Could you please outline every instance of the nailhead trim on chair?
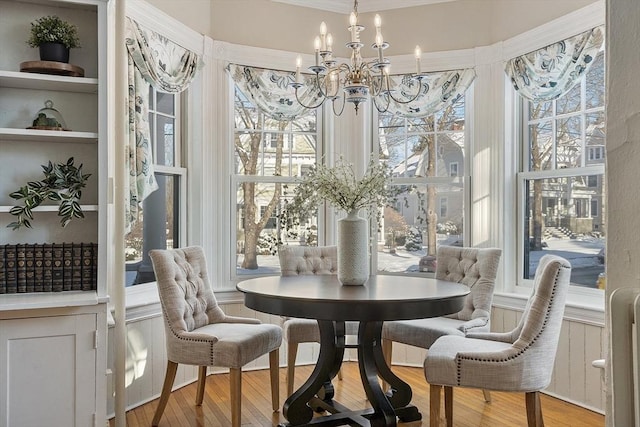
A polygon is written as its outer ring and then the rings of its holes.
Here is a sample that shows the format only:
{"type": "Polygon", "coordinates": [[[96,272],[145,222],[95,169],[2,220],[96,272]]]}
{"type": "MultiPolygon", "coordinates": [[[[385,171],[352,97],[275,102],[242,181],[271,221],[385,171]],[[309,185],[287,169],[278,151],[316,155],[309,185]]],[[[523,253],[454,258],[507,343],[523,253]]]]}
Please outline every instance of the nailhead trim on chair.
{"type": "MultiPolygon", "coordinates": [[[[190,342],[201,342],[208,343],[210,347],[210,361],[209,366],[214,366],[213,348],[215,343],[208,340],[197,339],[181,337],[175,331],[168,320],[165,313],[164,306],[163,308],[163,316],[167,325],[169,325],[169,328],[173,336],[180,340],[190,342]]],[[[162,305],[162,300],[161,303],[162,305]]]]}
{"type": "MultiPolygon", "coordinates": [[[[492,359],[476,357],[467,357],[456,354],[457,378],[457,385],[460,386],[461,382],[461,368],[462,370],[461,362],[464,360],[470,361],[487,362],[502,363],[517,359],[519,357],[529,348],[534,344],[545,329],[548,323],[549,312],[547,309],[542,326],[540,330],[527,346],[522,349],[514,355],[506,358],[498,359],[492,359]]],[[[554,298],[555,298],[559,274],[560,269],[556,273],[554,280],[554,284],[549,302],[549,306],[553,305],[554,298]]],[[[560,265],[561,268],[568,268],[563,265],[560,265]]]]}

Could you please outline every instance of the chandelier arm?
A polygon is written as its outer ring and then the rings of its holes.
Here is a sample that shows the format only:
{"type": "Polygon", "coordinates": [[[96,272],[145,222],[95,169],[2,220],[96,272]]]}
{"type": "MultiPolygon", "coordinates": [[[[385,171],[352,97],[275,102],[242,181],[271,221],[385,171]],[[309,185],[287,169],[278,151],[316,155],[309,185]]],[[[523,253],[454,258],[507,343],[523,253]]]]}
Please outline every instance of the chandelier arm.
{"type": "Polygon", "coordinates": [[[390,104],[390,102],[389,98],[387,98],[386,105],[384,108],[385,109],[381,109],[378,105],[378,102],[375,100],[379,97],[377,96],[373,96],[372,98],[374,106],[379,111],[377,112],[383,113],[387,112],[390,104]]]}
{"type": "Polygon", "coordinates": [[[416,100],[420,94],[422,87],[422,77],[419,76],[415,78],[418,82],[416,93],[408,100],[404,100],[398,99],[392,95],[392,93],[389,82],[389,76],[386,76],[387,86],[388,89],[387,94],[394,102],[401,104],[408,104],[416,100]]]}
{"type": "Polygon", "coordinates": [[[320,107],[324,102],[326,98],[325,97],[321,98],[321,101],[316,105],[306,105],[299,97],[298,92],[298,88],[296,87],[294,93],[295,91],[295,95],[297,102],[305,108],[310,109],[314,109],[320,107]]]}
{"type": "MultiPolygon", "coordinates": [[[[316,73],[316,84],[321,95],[322,95],[323,101],[324,103],[324,99],[330,98],[323,88],[323,83],[321,82],[320,75],[319,73],[316,73]]],[[[324,76],[323,79],[324,81],[324,76]]]]}
{"type": "Polygon", "coordinates": [[[334,98],[332,102],[332,107],[334,114],[334,115],[339,116],[343,113],[346,103],[346,95],[344,91],[343,90],[342,102],[342,106],[339,112],[337,112],[335,107],[336,105],[336,99],[338,98],[334,98]]]}

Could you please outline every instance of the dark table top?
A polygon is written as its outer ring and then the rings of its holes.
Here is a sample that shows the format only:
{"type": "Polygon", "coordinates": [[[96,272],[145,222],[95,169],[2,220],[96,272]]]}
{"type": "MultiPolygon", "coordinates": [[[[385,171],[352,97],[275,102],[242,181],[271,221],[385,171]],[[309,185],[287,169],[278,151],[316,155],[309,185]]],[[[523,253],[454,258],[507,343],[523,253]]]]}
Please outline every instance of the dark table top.
{"type": "Polygon", "coordinates": [[[272,276],[250,279],[238,283],[237,289],[245,294],[245,305],[257,311],[279,315],[324,320],[345,321],[349,320],[370,321],[400,320],[440,316],[457,312],[462,308],[465,296],[470,292],[466,285],[429,278],[408,276],[373,275],[363,286],[345,286],[340,283],[335,275],[318,275],[316,276],[272,276]]]}

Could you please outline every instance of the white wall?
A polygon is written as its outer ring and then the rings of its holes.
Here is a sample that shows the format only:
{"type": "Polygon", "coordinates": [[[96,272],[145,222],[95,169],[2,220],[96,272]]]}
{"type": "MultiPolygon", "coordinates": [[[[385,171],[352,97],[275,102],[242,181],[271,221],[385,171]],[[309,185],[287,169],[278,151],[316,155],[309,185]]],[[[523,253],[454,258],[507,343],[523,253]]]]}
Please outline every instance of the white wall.
{"type": "MultiPolygon", "coordinates": [[[[640,57],[637,52],[640,44],[640,10],[637,0],[607,0],[607,31],[606,38],[608,59],[607,64],[607,153],[607,202],[609,219],[608,224],[607,249],[607,295],[619,288],[627,287],[640,288],[640,248],[638,241],[640,226],[640,200],[638,186],[640,179],[640,114],[640,86],[637,81],[637,71],[640,67],[640,57]]],[[[611,404],[611,397],[609,393],[607,404],[607,414],[612,415],[611,404]]],[[[608,351],[612,358],[618,350],[609,346],[608,351]]],[[[607,417],[607,425],[613,425],[613,418],[607,417]]],[[[629,382],[628,378],[618,378],[623,382],[629,382]]]]}
{"type": "MultiPolygon", "coordinates": [[[[387,55],[411,54],[418,43],[424,52],[461,49],[489,45],[509,38],[596,1],[596,0],[460,0],[425,6],[381,11],[384,37],[392,46],[386,51],[387,55]]],[[[347,49],[341,48],[347,40],[348,15],[263,0],[148,0],[151,4],[200,33],[217,40],[250,46],[300,52],[310,52],[321,21],[325,21],[333,34],[338,55],[344,56],[347,49]]],[[[373,18],[376,13],[361,13],[360,23],[366,27],[363,40],[373,42],[373,18]]],[[[367,56],[368,46],[362,52],[367,56]]]]}

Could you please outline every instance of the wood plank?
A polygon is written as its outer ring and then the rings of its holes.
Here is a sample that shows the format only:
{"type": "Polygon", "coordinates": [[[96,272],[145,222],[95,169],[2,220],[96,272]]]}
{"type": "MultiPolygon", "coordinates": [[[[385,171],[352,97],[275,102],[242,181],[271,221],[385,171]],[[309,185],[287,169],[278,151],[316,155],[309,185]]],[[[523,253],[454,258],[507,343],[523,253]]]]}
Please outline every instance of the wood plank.
{"type": "MultiPolygon", "coordinates": [[[[160,425],[164,427],[204,426],[213,427],[228,427],[231,422],[231,406],[229,400],[229,374],[217,374],[208,376],[203,407],[195,408],[196,383],[191,384],[173,392],[160,425]]],[[[489,404],[484,401],[481,390],[474,389],[454,388],[453,418],[455,427],[520,427],[526,424],[525,393],[492,392],[493,402],[489,404]]],[[[269,391],[269,370],[243,372],[242,420],[244,426],[269,427],[285,421],[281,412],[272,413],[269,391]]],[[[541,394],[542,413],[546,425],[561,427],[575,426],[578,419],[580,427],[603,427],[605,423],[603,415],[546,395],[541,394]]],[[[343,366],[344,380],[335,382],[336,400],[355,409],[368,407],[368,403],[359,376],[358,365],[354,362],[345,362],[343,366]]],[[[411,385],[414,392],[413,402],[423,414],[424,420],[410,423],[398,423],[403,427],[422,427],[428,425],[429,409],[429,387],[425,380],[422,368],[394,366],[393,371],[411,385]]],[[[157,404],[156,400],[131,410],[127,414],[128,427],[147,427],[157,404]]],[[[299,366],[296,370],[296,384],[302,384],[312,371],[313,366],[299,366]]],[[[280,391],[281,402],[285,401],[284,368],[280,369],[281,384],[280,391]]],[[[115,424],[111,419],[110,426],[115,424]]]]}

